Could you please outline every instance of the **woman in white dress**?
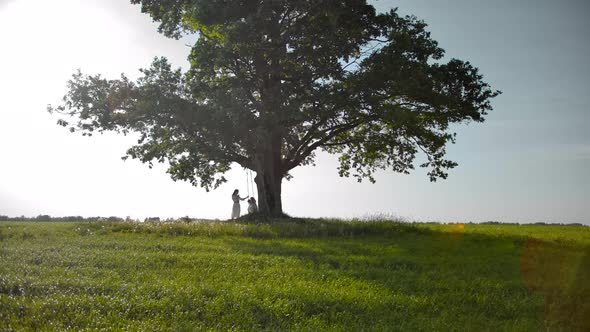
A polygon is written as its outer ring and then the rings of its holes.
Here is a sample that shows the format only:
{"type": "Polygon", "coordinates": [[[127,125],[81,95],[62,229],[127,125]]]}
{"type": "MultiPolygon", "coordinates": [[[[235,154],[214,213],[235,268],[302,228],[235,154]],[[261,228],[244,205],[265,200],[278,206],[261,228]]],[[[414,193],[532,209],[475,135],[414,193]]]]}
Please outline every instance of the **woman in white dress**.
{"type": "Polygon", "coordinates": [[[232,219],[238,218],[240,215],[240,205],[239,201],[241,200],[245,200],[249,196],[242,198],[239,195],[239,190],[235,189],[232,195],[232,199],[233,203],[231,218],[232,219]]]}

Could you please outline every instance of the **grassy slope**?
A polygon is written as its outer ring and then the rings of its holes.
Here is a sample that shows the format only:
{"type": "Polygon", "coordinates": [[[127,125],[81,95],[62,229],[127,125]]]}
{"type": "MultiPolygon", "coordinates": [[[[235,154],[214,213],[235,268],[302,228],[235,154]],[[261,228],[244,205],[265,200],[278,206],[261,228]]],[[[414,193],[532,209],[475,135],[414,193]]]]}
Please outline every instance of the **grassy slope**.
{"type": "Polygon", "coordinates": [[[515,330],[532,331],[541,329],[590,330],[590,286],[590,227],[466,225],[410,225],[387,222],[357,223],[320,220],[299,220],[266,224],[212,222],[194,224],[65,223],[0,223],[0,330],[124,329],[129,330],[261,329],[322,330],[515,330]]]}

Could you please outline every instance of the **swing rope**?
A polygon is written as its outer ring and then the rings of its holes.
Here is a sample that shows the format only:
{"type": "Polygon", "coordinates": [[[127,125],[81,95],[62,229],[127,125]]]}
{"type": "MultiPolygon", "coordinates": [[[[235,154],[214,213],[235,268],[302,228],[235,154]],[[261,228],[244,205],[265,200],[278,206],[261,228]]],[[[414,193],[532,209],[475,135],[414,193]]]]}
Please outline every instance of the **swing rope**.
{"type": "Polygon", "coordinates": [[[251,170],[247,170],[246,172],[247,188],[247,193],[249,197],[250,195],[250,189],[252,189],[252,198],[254,195],[254,183],[251,170]]]}
{"type": "Polygon", "coordinates": [[[249,176],[248,170],[246,170],[246,174],[247,190],[247,195],[250,196],[250,184],[248,176],[249,176]]]}

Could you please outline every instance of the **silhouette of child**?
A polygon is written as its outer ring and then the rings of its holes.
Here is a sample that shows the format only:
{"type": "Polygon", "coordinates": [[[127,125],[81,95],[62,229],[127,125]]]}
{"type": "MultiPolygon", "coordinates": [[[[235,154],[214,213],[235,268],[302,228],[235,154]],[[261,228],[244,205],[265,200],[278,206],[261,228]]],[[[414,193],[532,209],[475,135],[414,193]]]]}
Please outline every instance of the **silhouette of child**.
{"type": "Polygon", "coordinates": [[[256,199],[253,197],[248,200],[248,210],[247,210],[249,214],[255,213],[258,211],[257,202],[256,204],[256,199]]]}

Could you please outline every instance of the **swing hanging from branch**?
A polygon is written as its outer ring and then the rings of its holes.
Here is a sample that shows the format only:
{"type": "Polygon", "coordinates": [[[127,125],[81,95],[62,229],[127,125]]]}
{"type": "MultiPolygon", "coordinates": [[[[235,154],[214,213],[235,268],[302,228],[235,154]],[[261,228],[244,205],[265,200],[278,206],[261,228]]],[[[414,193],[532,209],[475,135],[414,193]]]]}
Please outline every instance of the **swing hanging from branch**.
{"type": "Polygon", "coordinates": [[[252,174],[252,171],[248,169],[247,171],[246,169],[247,188],[247,195],[250,197],[254,197],[255,190],[255,186],[252,174]],[[252,189],[252,195],[250,195],[250,189],[252,189]]]}

